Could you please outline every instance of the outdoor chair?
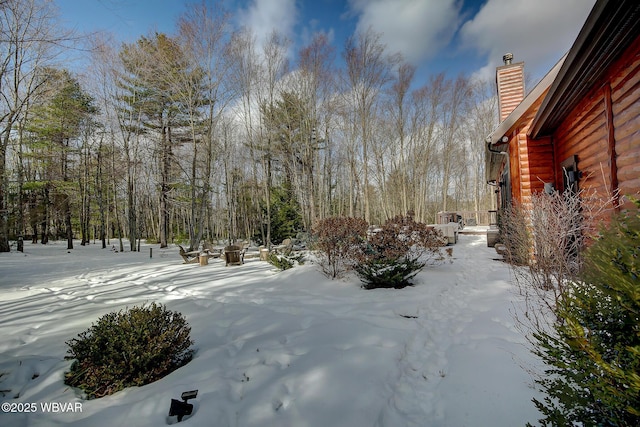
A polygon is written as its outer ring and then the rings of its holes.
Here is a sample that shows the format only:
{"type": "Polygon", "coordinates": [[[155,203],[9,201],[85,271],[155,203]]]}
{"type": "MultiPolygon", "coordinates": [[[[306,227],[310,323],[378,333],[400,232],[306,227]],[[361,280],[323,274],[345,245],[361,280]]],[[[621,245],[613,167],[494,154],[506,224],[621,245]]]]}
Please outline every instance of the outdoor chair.
{"type": "Polygon", "coordinates": [[[182,258],[183,258],[184,262],[184,264],[188,264],[195,263],[199,262],[199,257],[200,251],[188,251],[190,252],[185,251],[183,247],[179,245],[179,253],[182,258]]]}
{"type": "Polygon", "coordinates": [[[214,248],[214,247],[211,243],[205,242],[203,244],[203,252],[210,258],[217,258],[221,257],[222,253],[222,249],[218,248],[214,248]]]}
{"type": "Polygon", "coordinates": [[[232,265],[242,265],[244,262],[244,255],[246,250],[247,249],[237,245],[231,245],[224,248],[225,266],[232,265]]]}
{"type": "Polygon", "coordinates": [[[280,245],[276,245],[271,248],[274,252],[274,253],[281,254],[288,254],[292,249],[292,240],[288,238],[284,239],[280,245]]]}

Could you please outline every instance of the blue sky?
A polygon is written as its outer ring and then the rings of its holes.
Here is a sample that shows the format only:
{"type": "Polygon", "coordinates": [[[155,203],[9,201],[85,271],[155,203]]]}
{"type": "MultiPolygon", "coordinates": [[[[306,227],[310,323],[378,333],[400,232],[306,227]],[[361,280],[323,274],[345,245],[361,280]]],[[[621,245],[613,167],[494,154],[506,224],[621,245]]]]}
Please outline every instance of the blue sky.
{"type": "MultiPolygon", "coordinates": [[[[501,64],[502,54],[512,51],[515,61],[525,61],[527,73],[534,82],[540,79],[571,46],[596,0],[224,0],[225,7],[232,13],[234,26],[250,26],[262,41],[275,27],[293,40],[292,54],[309,39],[314,32],[321,31],[329,35],[339,55],[342,50],[345,38],[360,29],[372,28],[379,33],[390,52],[401,52],[405,59],[417,66],[417,81],[422,84],[431,75],[443,72],[452,77],[461,73],[493,78],[495,67],[501,64]]],[[[65,25],[83,32],[109,31],[120,41],[129,42],[155,31],[173,34],[178,17],[184,12],[189,0],[55,0],[65,25]]]]}

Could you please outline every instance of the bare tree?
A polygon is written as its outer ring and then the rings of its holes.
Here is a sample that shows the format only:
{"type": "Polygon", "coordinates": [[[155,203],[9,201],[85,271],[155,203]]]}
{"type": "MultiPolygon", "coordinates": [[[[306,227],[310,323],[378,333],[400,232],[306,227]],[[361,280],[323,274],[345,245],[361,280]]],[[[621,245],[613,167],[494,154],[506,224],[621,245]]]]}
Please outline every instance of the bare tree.
{"type": "Polygon", "coordinates": [[[218,3],[212,9],[204,2],[199,5],[194,5],[179,21],[179,42],[188,62],[189,71],[182,73],[174,74],[177,96],[182,107],[186,112],[190,137],[192,143],[190,176],[189,177],[191,197],[189,232],[191,250],[197,247],[207,226],[206,213],[211,193],[211,183],[216,145],[216,128],[229,99],[224,83],[228,73],[229,65],[225,58],[224,53],[228,24],[228,16],[218,3]]]}
{"type": "MultiPolygon", "coordinates": [[[[274,111],[279,82],[288,70],[287,51],[290,41],[275,30],[270,36],[268,40],[263,47],[262,78],[258,93],[258,105],[267,105],[266,111],[274,111]]],[[[264,185],[264,193],[266,209],[266,245],[270,248],[271,240],[271,190],[273,183],[273,135],[268,132],[264,133],[265,127],[261,126],[260,148],[263,153],[261,157],[263,169],[265,174],[264,185]]],[[[272,121],[272,118],[267,119],[272,121]]]]}
{"type": "Polygon", "coordinates": [[[438,107],[444,94],[442,90],[442,86],[439,82],[443,77],[438,78],[432,78],[429,85],[424,86],[411,93],[411,99],[413,107],[409,120],[410,142],[412,149],[410,164],[410,178],[414,188],[414,206],[416,218],[420,221],[432,220],[429,214],[428,195],[433,192],[435,171],[437,164],[435,153],[436,137],[436,126],[439,119],[438,112],[438,107]]]}
{"type": "Polygon", "coordinates": [[[9,207],[7,198],[9,189],[9,183],[7,165],[7,152],[15,126],[21,119],[30,100],[38,90],[44,80],[38,78],[38,70],[51,63],[59,51],[58,47],[71,37],[67,34],[61,34],[55,22],[56,15],[52,2],[44,0],[4,0],[0,6],[0,162],[0,252],[9,252],[9,207]]]}
{"type": "Polygon", "coordinates": [[[322,146],[328,144],[328,126],[332,112],[330,98],[335,84],[332,75],[334,56],[334,48],[330,45],[326,33],[317,33],[309,44],[299,52],[299,67],[302,98],[307,100],[309,114],[303,126],[306,136],[303,140],[303,172],[305,187],[308,192],[307,203],[301,203],[306,212],[305,217],[306,228],[310,229],[318,218],[317,207],[319,203],[318,196],[318,187],[321,182],[316,175],[319,171],[319,153],[322,146]],[[325,125],[321,131],[320,124],[324,122],[325,125]]]}
{"type": "MultiPolygon", "coordinates": [[[[226,54],[230,62],[229,82],[233,91],[239,98],[238,106],[234,110],[236,119],[243,124],[245,143],[249,149],[249,165],[251,173],[251,181],[256,187],[259,182],[259,174],[258,167],[261,163],[256,142],[256,133],[254,127],[254,115],[257,115],[255,107],[256,89],[259,71],[259,64],[255,38],[251,32],[246,29],[237,33],[233,34],[226,50],[226,54]]],[[[234,198],[235,190],[231,178],[231,171],[228,167],[225,174],[227,197],[234,198]]],[[[261,217],[260,224],[260,229],[262,240],[267,241],[265,222],[261,217]]],[[[253,206],[256,211],[260,211],[260,197],[257,193],[252,199],[253,206]]],[[[232,216],[230,211],[229,224],[230,241],[235,237],[231,234],[235,231],[231,226],[231,220],[232,216]]],[[[224,141],[231,141],[226,137],[229,133],[225,131],[224,141]]]]}
{"type": "Polygon", "coordinates": [[[407,113],[407,95],[415,73],[415,67],[407,63],[403,63],[398,67],[396,80],[392,86],[392,90],[393,108],[391,114],[393,119],[396,136],[399,144],[398,160],[399,164],[397,168],[400,181],[400,187],[402,203],[402,214],[406,215],[409,210],[408,179],[407,154],[407,137],[406,132],[408,111],[407,113]]]}
{"type": "MultiPolygon", "coordinates": [[[[469,145],[469,158],[468,163],[471,169],[473,182],[472,191],[473,204],[475,212],[490,208],[490,203],[495,200],[490,191],[491,187],[485,183],[485,163],[484,159],[485,153],[485,137],[494,129],[498,122],[497,113],[497,99],[493,85],[485,81],[475,81],[472,87],[472,94],[473,100],[464,118],[465,139],[469,145]]],[[[475,221],[479,221],[478,216],[475,221]]]]}
{"type": "MultiPolygon", "coordinates": [[[[127,234],[132,251],[135,247],[135,241],[138,234],[138,192],[136,181],[141,169],[140,136],[141,114],[138,109],[127,107],[127,89],[122,80],[125,73],[124,66],[116,49],[114,40],[105,34],[95,34],[92,38],[92,58],[90,71],[95,96],[100,107],[102,128],[97,136],[98,140],[99,169],[104,170],[106,176],[97,176],[99,192],[99,202],[103,207],[107,201],[108,189],[111,188],[111,196],[120,251],[124,251],[121,226],[121,214],[118,208],[120,195],[118,189],[123,182],[125,190],[127,234]],[[124,165],[124,172],[119,171],[124,165]]],[[[104,248],[109,237],[108,222],[105,210],[101,208],[101,228],[108,228],[101,231],[101,239],[104,248]]],[[[135,95],[129,100],[135,99],[135,95]]]]}
{"type": "Polygon", "coordinates": [[[442,164],[442,196],[441,209],[446,212],[448,208],[448,198],[450,183],[452,178],[452,174],[457,158],[458,146],[457,142],[460,140],[460,130],[462,119],[466,113],[465,109],[468,105],[468,101],[470,93],[470,88],[467,80],[460,75],[454,82],[447,81],[445,89],[446,94],[441,105],[441,122],[439,140],[441,142],[442,164]]]}
{"type": "Polygon", "coordinates": [[[375,111],[376,105],[386,84],[390,82],[392,77],[392,66],[398,59],[387,55],[384,46],[381,41],[381,35],[369,29],[349,38],[346,43],[343,56],[347,67],[346,74],[348,89],[352,98],[351,103],[355,109],[358,126],[357,130],[361,145],[362,155],[364,215],[366,221],[370,223],[371,217],[369,178],[369,148],[372,137],[372,125],[375,118],[375,111]]]}

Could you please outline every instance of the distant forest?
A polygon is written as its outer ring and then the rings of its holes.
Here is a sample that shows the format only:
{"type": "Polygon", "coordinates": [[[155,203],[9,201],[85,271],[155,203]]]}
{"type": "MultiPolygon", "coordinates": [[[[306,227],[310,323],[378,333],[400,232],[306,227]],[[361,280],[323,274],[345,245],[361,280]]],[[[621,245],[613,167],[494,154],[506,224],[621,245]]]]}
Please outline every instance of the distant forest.
{"type": "Polygon", "coordinates": [[[0,3],[0,251],[7,252],[15,239],[45,243],[50,239],[66,239],[71,249],[75,238],[83,242],[117,240],[121,250],[136,250],[139,240],[161,243],[183,242],[194,248],[204,239],[251,239],[264,244],[312,230],[315,221],[334,216],[360,217],[376,225],[396,215],[411,212],[417,221],[434,223],[438,210],[490,210],[493,191],[485,182],[484,139],[498,123],[494,82],[477,82],[467,76],[434,75],[421,87],[414,82],[415,68],[385,46],[374,29],[353,34],[342,47],[333,46],[321,32],[295,54],[295,63],[289,60],[290,41],[275,31],[263,46],[249,30],[232,31],[225,11],[216,6],[194,5],[178,20],[176,34],[150,33],[129,44],[118,44],[106,34],[80,36],[63,30],[52,2],[44,0],[5,0],[0,3]],[[68,60],[82,45],[90,57],[81,72],[68,60]]]}

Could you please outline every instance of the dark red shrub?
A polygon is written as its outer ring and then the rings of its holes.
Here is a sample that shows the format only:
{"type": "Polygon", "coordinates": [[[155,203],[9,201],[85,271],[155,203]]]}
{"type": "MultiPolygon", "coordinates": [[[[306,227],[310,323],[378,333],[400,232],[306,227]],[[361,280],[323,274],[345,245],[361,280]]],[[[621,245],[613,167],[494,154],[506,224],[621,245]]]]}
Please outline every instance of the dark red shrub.
{"type": "Polygon", "coordinates": [[[331,217],[319,221],[315,226],[313,230],[322,271],[328,276],[332,278],[339,277],[352,267],[354,261],[360,259],[366,243],[366,237],[368,228],[368,224],[364,219],[347,217],[331,217]]]}

